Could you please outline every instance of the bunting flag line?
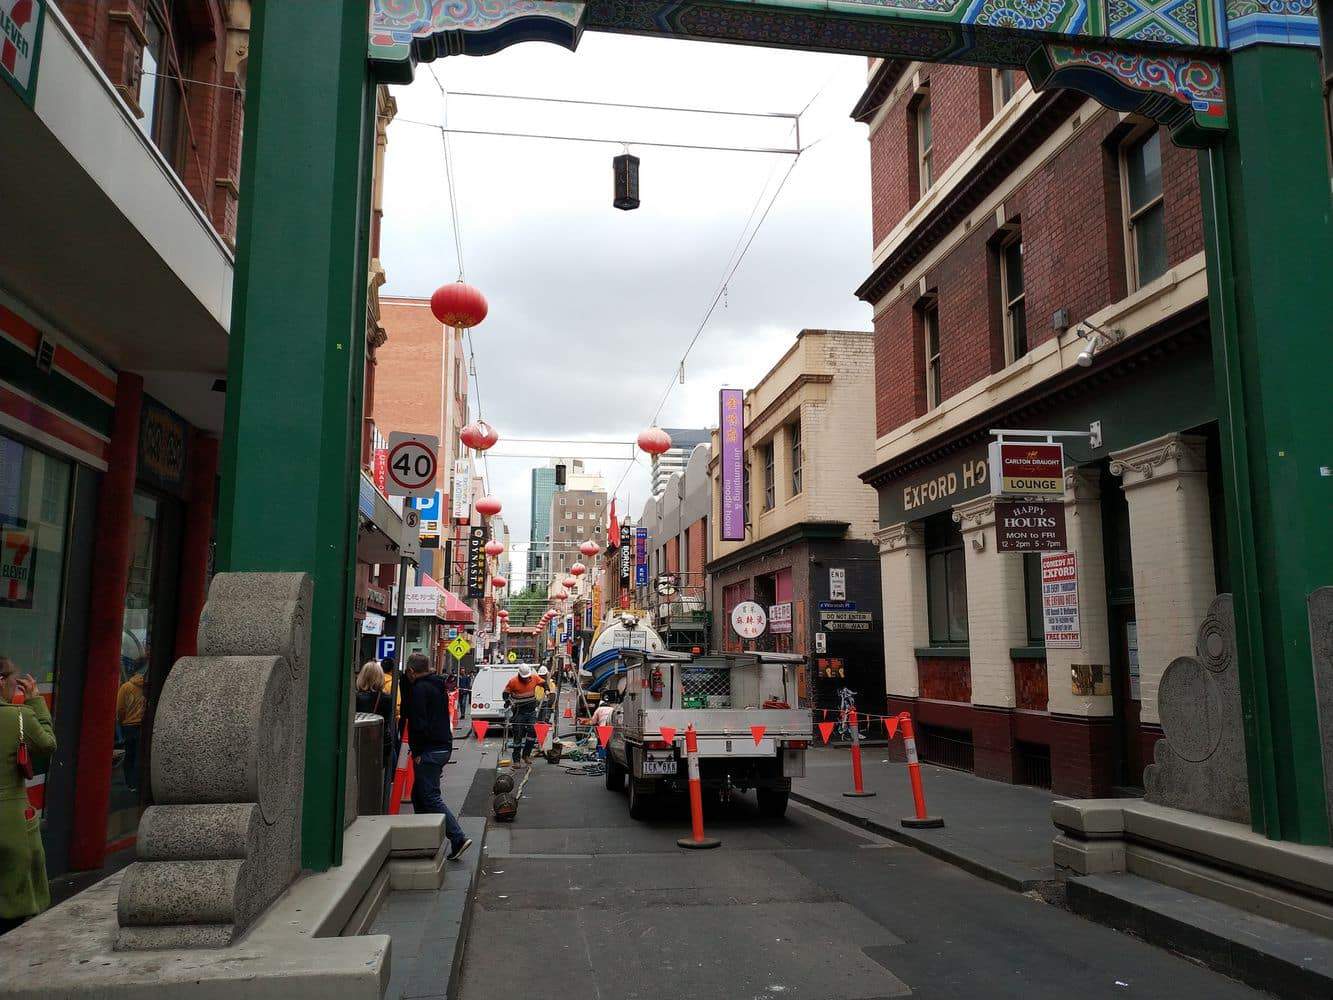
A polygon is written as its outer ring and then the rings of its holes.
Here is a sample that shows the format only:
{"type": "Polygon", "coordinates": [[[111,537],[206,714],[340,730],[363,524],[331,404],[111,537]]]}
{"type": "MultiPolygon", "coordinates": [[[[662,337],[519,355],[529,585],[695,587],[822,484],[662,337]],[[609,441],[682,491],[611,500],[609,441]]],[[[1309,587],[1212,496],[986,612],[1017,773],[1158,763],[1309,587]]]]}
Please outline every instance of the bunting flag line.
{"type": "Polygon", "coordinates": [[[472,723],[472,727],[476,738],[479,742],[485,739],[489,728],[489,723],[483,720],[477,720],[472,723]]]}
{"type": "Polygon", "coordinates": [[[537,722],[532,725],[537,739],[537,744],[540,749],[546,745],[548,735],[550,734],[552,727],[550,723],[541,722],[537,722]]]}
{"type": "Polygon", "coordinates": [[[818,730],[825,744],[828,744],[836,724],[829,721],[824,721],[817,724],[818,730]]]}
{"type": "Polygon", "coordinates": [[[574,718],[572,709],[568,707],[564,708],[564,713],[563,717],[566,719],[570,719],[574,718]]]}
{"type": "Polygon", "coordinates": [[[766,726],[760,725],[753,725],[749,727],[756,747],[760,745],[764,737],[766,730],[766,726]]]}
{"type": "Polygon", "coordinates": [[[613,727],[608,725],[596,726],[596,732],[600,745],[605,748],[613,731],[613,727]]]}
{"type": "Polygon", "coordinates": [[[884,721],[885,728],[888,739],[893,739],[896,735],[899,723],[899,719],[896,715],[891,717],[887,717],[884,721]]]}
{"type": "Polygon", "coordinates": [[[674,743],[676,732],[676,728],[667,726],[659,726],[661,740],[669,744],[674,743]]]}

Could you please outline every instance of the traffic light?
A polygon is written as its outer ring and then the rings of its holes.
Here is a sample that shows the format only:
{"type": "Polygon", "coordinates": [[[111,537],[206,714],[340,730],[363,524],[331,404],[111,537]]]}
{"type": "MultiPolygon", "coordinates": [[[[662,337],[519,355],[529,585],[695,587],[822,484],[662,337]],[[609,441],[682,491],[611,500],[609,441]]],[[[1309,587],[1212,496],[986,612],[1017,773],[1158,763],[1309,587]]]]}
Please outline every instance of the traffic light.
{"type": "Polygon", "coordinates": [[[555,467],[555,484],[560,487],[566,486],[566,466],[563,464],[557,464],[555,467]]]}

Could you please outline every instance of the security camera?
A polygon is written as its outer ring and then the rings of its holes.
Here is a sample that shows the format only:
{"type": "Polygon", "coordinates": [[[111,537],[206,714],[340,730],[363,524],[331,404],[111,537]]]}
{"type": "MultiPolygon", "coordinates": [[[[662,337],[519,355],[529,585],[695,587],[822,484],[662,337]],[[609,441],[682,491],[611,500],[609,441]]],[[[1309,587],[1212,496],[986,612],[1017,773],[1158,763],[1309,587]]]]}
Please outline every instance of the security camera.
{"type": "Polygon", "coordinates": [[[1078,366],[1086,368],[1092,365],[1094,355],[1101,344],[1101,337],[1098,333],[1093,333],[1088,338],[1087,346],[1078,355],[1075,362],[1078,366]]]}

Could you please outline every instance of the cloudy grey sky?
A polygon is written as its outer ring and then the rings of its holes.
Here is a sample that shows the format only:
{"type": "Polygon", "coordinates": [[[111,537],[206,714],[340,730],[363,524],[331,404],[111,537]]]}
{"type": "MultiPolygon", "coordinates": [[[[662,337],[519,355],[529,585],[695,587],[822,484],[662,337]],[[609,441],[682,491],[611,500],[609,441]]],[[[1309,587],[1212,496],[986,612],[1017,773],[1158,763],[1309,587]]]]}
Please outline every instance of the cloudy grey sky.
{"type": "MultiPolygon", "coordinates": [[[[711,300],[757,202],[763,207],[792,162],[788,155],[653,148],[632,143],[636,140],[785,148],[794,145],[790,122],[454,97],[448,98],[449,127],[626,139],[641,160],[641,209],[624,213],[612,207],[611,161],[621,145],[452,134],[450,138],[466,275],[490,300],[490,316],[474,333],[482,412],[504,437],[631,440],[647,426],[711,300]]],[[[576,54],[545,44],[524,44],[484,59],[450,58],[420,69],[414,85],[395,89],[400,118],[389,131],[382,252],[390,294],[426,295],[458,274],[440,131],[411,122],[440,124],[446,106],[431,70],[449,92],[468,91],[760,112],[801,112],[802,155],[689,359],[685,384],[675,384],[658,421],[663,426],[714,426],[719,387],[752,387],[805,327],[869,329],[871,311],[852,294],[867,272],[871,253],[866,130],[847,116],[865,81],[866,61],[857,58],[587,33],[576,54]]],[[[490,458],[490,489],[502,499],[515,542],[527,541],[530,468],[541,460],[490,458]]],[[[648,494],[647,464],[642,457],[619,488],[619,509],[637,516],[648,494]]],[[[616,486],[628,463],[588,462],[616,486]]]]}

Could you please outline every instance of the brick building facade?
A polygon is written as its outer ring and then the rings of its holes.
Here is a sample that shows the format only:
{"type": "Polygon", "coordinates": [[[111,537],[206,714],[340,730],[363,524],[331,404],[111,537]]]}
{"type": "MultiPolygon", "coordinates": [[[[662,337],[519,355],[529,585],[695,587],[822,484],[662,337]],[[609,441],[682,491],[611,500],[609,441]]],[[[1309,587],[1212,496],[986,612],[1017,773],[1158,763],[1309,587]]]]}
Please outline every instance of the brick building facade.
{"type": "Polygon", "coordinates": [[[1065,91],[1035,93],[1019,73],[875,60],[854,116],[870,125],[874,259],[858,295],[875,308],[875,463],[861,478],[878,490],[887,693],[891,707],[915,713],[924,756],[1001,780],[1050,785],[1063,794],[1107,794],[1114,786],[1137,787],[1159,735],[1155,683],[1173,656],[1189,653],[1205,603],[1226,583],[1196,154],[1175,147],[1161,130],[1065,91]],[[1067,438],[1065,512],[1069,551],[1075,553],[1081,628],[1076,648],[1046,648],[1040,555],[998,552],[986,449],[993,428],[1087,431],[1097,420],[1103,442],[1067,438]]]}
{"type": "Polygon", "coordinates": [[[707,569],[714,623],[710,640],[712,649],[725,652],[751,648],[806,654],[811,658],[813,685],[808,694],[818,708],[837,708],[837,690],[846,687],[856,692],[856,704],[865,711],[882,712],[884,702],[879,583],[873,537],[878,524],[875,493],[856,479],[873,438],[867,416],[874,402],[873,337],[869,332],[803,330],[785,356],[744,396],[745,539],[722,539],[720,438],[714,430],[708,467],[714,506],[709,522],[712,553],[707,569]],[[731,612],[740,601],[756,601],[783,625],[769,627],[754,644],[744,642],[730,626],[731,612]]]}

